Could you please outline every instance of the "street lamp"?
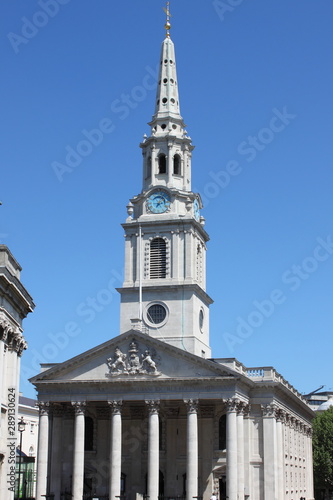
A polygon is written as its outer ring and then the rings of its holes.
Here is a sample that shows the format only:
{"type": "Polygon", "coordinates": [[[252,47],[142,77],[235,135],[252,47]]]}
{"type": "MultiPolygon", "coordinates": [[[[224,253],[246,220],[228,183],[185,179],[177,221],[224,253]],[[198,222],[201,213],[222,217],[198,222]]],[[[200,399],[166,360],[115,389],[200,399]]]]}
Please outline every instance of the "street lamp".
{"type": "Polygon", "coordinates": [[[21,419],[18,423],[18,430],[20,433],[20,453],[19,460],[18,479],[18,484],[17,497],[19,500],[20,496],[20,492],[21,472],[22,452],[22,435],[25,430],[26,422],[25,423],[22,416],[21,419]]]}

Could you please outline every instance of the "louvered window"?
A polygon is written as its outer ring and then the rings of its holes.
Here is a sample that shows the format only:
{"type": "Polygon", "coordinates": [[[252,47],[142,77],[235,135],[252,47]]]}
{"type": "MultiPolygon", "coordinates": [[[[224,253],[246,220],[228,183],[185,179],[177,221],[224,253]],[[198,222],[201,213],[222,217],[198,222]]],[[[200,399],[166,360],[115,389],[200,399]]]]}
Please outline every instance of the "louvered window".
{"type": "Polygon", "coordinates": [[[153,239],[150,244],[150,279],[166,278],[166,241],[162,238],[158,237],[153,239]]]}

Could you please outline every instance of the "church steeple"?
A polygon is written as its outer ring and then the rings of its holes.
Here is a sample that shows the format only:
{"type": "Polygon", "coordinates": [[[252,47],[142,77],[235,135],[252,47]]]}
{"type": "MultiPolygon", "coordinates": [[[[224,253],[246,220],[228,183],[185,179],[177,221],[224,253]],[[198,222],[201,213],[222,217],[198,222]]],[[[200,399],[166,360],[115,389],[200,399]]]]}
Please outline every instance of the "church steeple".
{"type": "Polygon", "coordinates": [[[143,177],[141,193],[131,199],[127,207],[128,217],[123,225],[125,232],[125,274],[123,286],[119,291],[121,295],[121,332],[139,326],[150,335],[200,356],[210,357],[209,334],[209,306],[212,302],[206,291],[206,243],[210,239],[204,228],[204,220],[199,213],[202,206],[200,195],[191,191],[191,160],[194,147],[186,131],[180,111],[175,52],[174,45],[170,37],[170,23],[169,2],[167,4],[166,36],[162,44],[159,78],[154,114],[150,123],[151,133],[140,145],[143,156],[143,177]]]}
{"type": "Polygon", "coordinates": [[[176,65],[175,48],[170,36],[170,23],[169,2],[167,4],[166,36],[162,44],[160,62],[159,76],[155,104],[155,111],[150,123],[151,131],[150,137],[145,139],[141,146],[143,150],[143,191],[155,185],[166,185],[167,187],[191,191],[191,153],[194,147],[185,129],[185,124],[180,113],[178,83],[176,65]]]}

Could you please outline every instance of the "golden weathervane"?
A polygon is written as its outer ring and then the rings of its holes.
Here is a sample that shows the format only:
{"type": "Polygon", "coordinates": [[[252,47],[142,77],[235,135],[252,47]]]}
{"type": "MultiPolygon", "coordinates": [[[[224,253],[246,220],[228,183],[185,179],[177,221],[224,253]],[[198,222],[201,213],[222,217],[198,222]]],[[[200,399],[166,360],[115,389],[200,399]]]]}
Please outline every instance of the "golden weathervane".
{"type": "Polygon", "coordinates": [[[167,17],[165,26],[166,32],[166,36],[169,37],[170,37],[170,35],[169,31],[171,27],[170,20],[171,14],[169,9],[170,3],[171,2],[167,1],[166,8],[163,8],[164,11],[167,17]]]}

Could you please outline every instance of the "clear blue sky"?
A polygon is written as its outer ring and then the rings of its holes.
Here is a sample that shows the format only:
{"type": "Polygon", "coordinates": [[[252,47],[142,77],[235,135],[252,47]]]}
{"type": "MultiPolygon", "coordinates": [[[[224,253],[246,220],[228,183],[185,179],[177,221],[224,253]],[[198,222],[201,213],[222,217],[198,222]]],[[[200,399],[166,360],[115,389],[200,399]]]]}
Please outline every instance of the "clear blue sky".
{"type": "MultiPolygon", "coordinates": [[[[172,36],[176,49],[181,112],[196,148],[193,155],[193,188],[202,194],[209,241],[207,291],[215,301],[211,308],[211,342],[214,357],[235,357],[248,367],[273,366],[301,392],[307,393],[321,385],[332,388],[333,283],[332,170],[332,105],[333,4],[331,0],[226,0],[221,2],[172,0],[172,36]]],[[[142,158],[139,144],[154,110],[156,72],[164,29],[164,1],[56,0],[5,0],[0,7],[1,51],[1,149],[0,236],[23,267],[22,281],[35,300],[36,309],[23,323],[29,348],[22,357],[22,392],[33,397],[34,389],[25,379],[37,373],[39,362],[61,362],[119,334],[119,297],[113,288],[122,284],[124,241],[121,223],[125,221],[127,200],[140,192],[142,158]],[[59,175],[59,164],[66,165],[66,155],[69,168],[59,175]],[[98,126],[103,133],[89,135],[98,126]],[[87,134],[95,144],[86,146],[87,134]],[[81,157],[68,153],[80,149],[81,157]]]]}

